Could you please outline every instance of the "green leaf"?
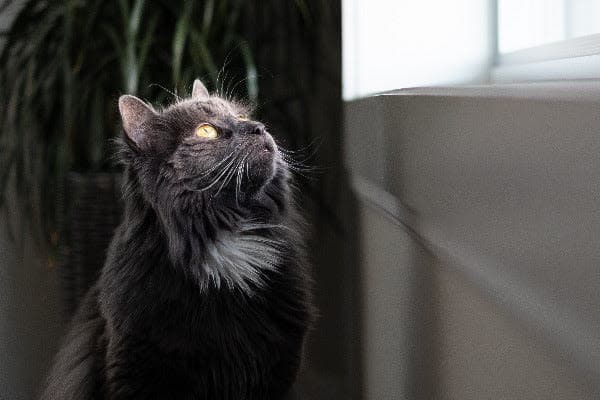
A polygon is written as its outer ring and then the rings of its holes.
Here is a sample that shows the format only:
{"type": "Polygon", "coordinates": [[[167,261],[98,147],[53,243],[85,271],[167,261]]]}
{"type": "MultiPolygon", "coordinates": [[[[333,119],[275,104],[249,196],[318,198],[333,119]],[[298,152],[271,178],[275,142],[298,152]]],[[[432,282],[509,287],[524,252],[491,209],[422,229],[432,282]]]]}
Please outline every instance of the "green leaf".
{"type": "Polygon", "coordinates": [[[120,57],[124,57],[124,49],[122,44],[122,40],[119,36],[116,30],[113,26],[107,24],[103,24],[101,28],[108,37],[111,42],[111,44],[116,51],[116,52],[120,57]]]}
{"type": "Polygon", "coordinates": [[[122,20],[122,26],[127,27],[129,23],[130,18],[129,17],[130,12],[129,7],[128,0],[118,0],[119,7],[122,20]]]}
{"type": "Polygon", "coordinates": [[[82,40],[87,44],[89,43],[88,40],[94,41],[94,39],[91,35],[96,25],[96,22],[99,16],[101,7],[107,0],[96,0],[92,4],[87,6],[86,9],[87,18],[83,29],[82,40]]]}
{"type": "MultiPolygon", "coordinates": [[[[172,44],[172,75],[173,83],[176,88],[180,85],[181,70],[182,64],[183,53],[189,30],[189,12],[184,12],[178,19],[176,26],[172,44]]],[[[186,3],[189,9],[190,2],[186,3]]]]}
{"type": "Polygon", "coordinates": [[[216,86],[217,82],[218,71],[212,55],[210,50],[203,35],[195,31],[196,32],[192,32],[193,50],[192,56],[198,57],[197,65],[207,71],[214,85],[216,86]]]}
{"type": "Polygon", "coordinates": [[[246,68],[246,81],[248,97],[252,102],[256,103],[258,96],[258,91],[257,72],[251,49],[246,41],[242,41],[240,44],[240,49],[243,56],[246,68]]]}
{"type": "Polygon", "coordinates": [[[145,0],[135,0],[134,6],[131,13],[129,20],[128,30],[130,38],[136,38],[138,34],[145,2],[145,0]]]}
{"type": "Polygon", "coordinates": [[[140,45],[139,56],[138,55],[140,70],[144,71],[149,50],[152,44],[159,17],[157,15],[153,15],[150,20],[146,34],[142,40],[140,45]]]}
{"type": "Polygon", "coordinates": [[[202,31],[203,36],[207,36],[211,28],[215,9],[215,5],[214,0],[207,0],[205,4],[203,16],[202,31]]]}

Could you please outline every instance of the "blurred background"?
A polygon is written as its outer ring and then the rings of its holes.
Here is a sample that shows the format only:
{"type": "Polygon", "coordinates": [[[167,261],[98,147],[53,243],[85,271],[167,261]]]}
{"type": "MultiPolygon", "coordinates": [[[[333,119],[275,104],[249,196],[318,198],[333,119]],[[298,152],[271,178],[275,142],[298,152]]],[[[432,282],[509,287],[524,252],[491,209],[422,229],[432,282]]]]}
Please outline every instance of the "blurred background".
{"type": "Polygon", "coordinates": [[[129,92],[160,106],[189,93],[195,76],[209,87],[250,101],[284,147],[302,151],[321,173],[297,176],[312,229],[309,240],[320,317],[308,343],[305,366],[298,382],[302,399],[598,399],[600,393],[600,0],[284,0],[185,0],[0,0],[0,399],[32,400],[79,299],[98,275],[112,233],[120,218],[120,172],[112,160],[111,139],[120,133],[116,100],[129,92]]]}

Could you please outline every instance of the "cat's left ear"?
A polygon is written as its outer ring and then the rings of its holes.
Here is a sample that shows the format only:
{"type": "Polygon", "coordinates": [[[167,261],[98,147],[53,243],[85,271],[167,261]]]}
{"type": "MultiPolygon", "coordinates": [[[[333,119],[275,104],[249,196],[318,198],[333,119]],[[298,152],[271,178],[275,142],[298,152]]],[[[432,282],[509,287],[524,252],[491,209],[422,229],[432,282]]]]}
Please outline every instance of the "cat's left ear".
{"type": "Polygon", "coordinates": [[[124,131],[127,138],[139,148],[143,148],[145,144],[144,131],[143,133],[142,125],[151,118],[156,115],[156,112],[147,104],[137,97],[130,95],[122,95],[119,99],[118,103],[124,131]]]}
{"type": "Polygon", "coordinates": [[[208,91],[204,84],[198,79],[197,78],[194,82],[192,92],[192,99],[202,101],[207,100],[210,96],[208,91]]]}

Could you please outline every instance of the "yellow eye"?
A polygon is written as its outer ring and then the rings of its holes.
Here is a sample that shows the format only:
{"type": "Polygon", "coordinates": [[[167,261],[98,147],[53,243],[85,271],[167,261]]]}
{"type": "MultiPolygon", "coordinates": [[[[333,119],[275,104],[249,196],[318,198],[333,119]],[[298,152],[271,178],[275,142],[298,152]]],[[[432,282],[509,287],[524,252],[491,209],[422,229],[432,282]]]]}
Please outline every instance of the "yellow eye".
{"type": "Polygon", "coordinates": [[[212,139],[213,139],[217,138],[218,134],[217,130],[211,125],[207,123],[203,123],[197,127],[195,132],[196,136],[203,138],[212,139]]]}
{"type": "Polygon", "coordinates": [[[238,115],[238,120],[243,121],[249,121],[249,120],[248,116],[244,115],[238,115]]]}

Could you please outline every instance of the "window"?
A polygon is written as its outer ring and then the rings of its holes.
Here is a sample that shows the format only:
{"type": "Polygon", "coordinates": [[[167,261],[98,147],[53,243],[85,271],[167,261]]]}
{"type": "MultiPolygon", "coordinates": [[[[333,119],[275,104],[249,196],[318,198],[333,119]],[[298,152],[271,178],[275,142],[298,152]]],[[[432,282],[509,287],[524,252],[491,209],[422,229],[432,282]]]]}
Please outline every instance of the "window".
{"type": "Polygon", "coordinates": [[[379,92],[409,87],[472,83],[537,81],[544,80],[600,78],[600,0],[458,0],[447,2],[436,0],[403,1],[397,0],[343,0],[343,97],[347,100],[379,92]]]}
{"type": "Polygon", "coordinates": [[[526,81],[593,78],[600,78],[600,0],[498,0],[497,8],[498,22],[498,51],[492,77],[494,81],[526,81]]]}
{"type": "Polygon", "coordinates": [[[498,0],[498,50],[500,54],[506,54],[523,49],[594,34],[600,33],[600,0],[498,0]]]}
{"type": "Polygon", "coordinates": [[[489,27],[490,2],[481,0],[454,0],[450,1],[428,0],[342,0],[343,44],[343,96],[346,100],[382,91],[414,86],[435,85],[481,81],[489,71],[492,43],[489,27]]]}

